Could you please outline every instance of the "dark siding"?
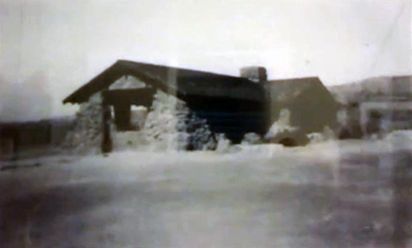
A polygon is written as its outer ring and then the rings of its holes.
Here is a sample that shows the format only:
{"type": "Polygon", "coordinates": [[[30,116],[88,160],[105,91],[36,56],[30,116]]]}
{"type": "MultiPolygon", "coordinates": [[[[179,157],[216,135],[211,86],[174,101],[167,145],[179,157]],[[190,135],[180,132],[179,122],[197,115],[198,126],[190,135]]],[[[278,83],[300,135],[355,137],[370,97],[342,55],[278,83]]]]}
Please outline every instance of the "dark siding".
{"type": "Polygon", "coordinates": [[[217,133],[224,133],[233,143],[239,143],[245,134],[251,132],[257,133],[261,135],[265,133],[267,128],[266,121],[267,114],[264,110],[264,104],[260,102],[221,98],[196,96],[191,96],[185,100],[189,107],[197,117],[201,118],[206,120],[212,132],[217,133]]]}
{"type": "Polygon", "coordinates": [[[0,159],[8,156],[9,155],[13,155],[33,149],[49,147],[54,147],[63,143],[67,133],[72,129],[74,121],[73,119],[59,119],[57,120],[48,120],[27,122],[5,123],[0,123],[0,159]]]}

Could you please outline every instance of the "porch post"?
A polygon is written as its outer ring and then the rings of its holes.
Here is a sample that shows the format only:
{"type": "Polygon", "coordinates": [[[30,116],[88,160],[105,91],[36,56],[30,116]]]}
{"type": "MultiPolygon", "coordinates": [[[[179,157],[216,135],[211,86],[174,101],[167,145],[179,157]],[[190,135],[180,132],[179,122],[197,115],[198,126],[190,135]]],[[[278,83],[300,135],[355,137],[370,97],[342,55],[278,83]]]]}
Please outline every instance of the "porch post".
{"type": "Polygon", "coordinates": [[[101,96],[102,98],[102,135],[101,150],[103,154],[108,153],[112,151],[112,143],[110,131],[110,125],[111,113],[109,104],[106,102],[105,95],[105,91],[104,90],[101,96]]]}

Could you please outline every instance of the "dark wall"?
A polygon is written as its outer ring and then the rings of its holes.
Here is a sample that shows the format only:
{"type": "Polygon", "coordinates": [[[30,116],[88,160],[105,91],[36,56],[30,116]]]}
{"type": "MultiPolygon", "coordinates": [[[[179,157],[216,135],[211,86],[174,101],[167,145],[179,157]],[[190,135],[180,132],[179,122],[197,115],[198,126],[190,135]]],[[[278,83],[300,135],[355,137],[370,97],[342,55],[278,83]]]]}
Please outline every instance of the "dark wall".
{"type": "Polygon", "coordinates": [[[261,84],[255,83],[245,79],[218,77],[204,77],[193,75],[179,78],[177,85],[179,89],[178,97],[186,102],[188,106],[196,116],[206,120],[212,132],[217,133],[222,133],[234,143],[239,143],[243,138],[246,133],[254,132],[262,135],[266,133],[268,126],[266,107],[267,107],[265,90],[261,84]]]}
{"type": "Polygon", "coordinates": [[[74,119],[68,119],[63,119],[47,120],[28,122],[4,123],[0,123],[0,155],[9,154],[7,155],[12,155],[16,153],[23,152],[34,148],[38,148],[50,146],[54,147],[63,143],[67,133],[73,128],[74,119]]]}
{"type": "Polygon", "coordinates": [[[189,107],[197,117],[201,118],[206,120],[212,132],[217,133],[224,133],[233,143],[239,143],[243,138],[245,134],[251,132],[263,135],[267,130],[267,115],[265,111],[265,103],[263,102],[244,100],[216,97],[209,97],[194,95],[193,96],[183,97],[189,107]]]}
{"type": "Polygon", "coordinates": [[[269,85],[267,90],[277,96],[282,95],[283,89],[286,93],[288,91],[292,92],[282,99],[273,98],[269,99],[268,105],[270,105],[270,117],[271,123],[278,120],[280,111],[287,108],[290,112],[290,123],[292,126],[299,127],[302,133],[321,132],[325,126],[335,129],[337,125],[336,117],[339,105],[325,87],[324,87],[319,83],[313,83],[309,81],[306,83],[310,86],[300,86],[294,88],[293,83],[290,89],[284,89],[277,87],[270,87],[269,85]],[[296,88],[297,95],[293,94],[295,88],[296,88]]]}

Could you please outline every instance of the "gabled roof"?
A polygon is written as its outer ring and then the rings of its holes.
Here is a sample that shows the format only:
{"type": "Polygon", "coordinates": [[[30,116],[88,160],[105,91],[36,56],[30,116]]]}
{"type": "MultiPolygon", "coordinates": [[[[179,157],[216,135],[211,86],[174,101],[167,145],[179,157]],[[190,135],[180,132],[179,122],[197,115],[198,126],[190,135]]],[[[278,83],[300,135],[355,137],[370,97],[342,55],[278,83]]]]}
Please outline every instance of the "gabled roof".
{"type": "Polygon", "coordinates": [[[80,88],[64,99],[63,103],[79,103],[87,101],[89,97],[98,92],[108,88],[110,85],[123,76],[130,75],[139,79],[151,86],[166,92],[175,92],[181,95],[203,95],[224,97],[245,99],[249,100],[262,101],[263,87],[245,78],[231,76],[208,72],[158,65],[123,60],[119,60],[80,88]]]}
{"type": "Polygon", "coordinates": [[[277,80],[272,80],[267,82],[266,87],[270,89],[271,99],[278,102],[290,101],[297,97],[301,96],[302,93],[311,88],[315,87],[324,92],[329,93],[325,86],[322,84],[321,80],[317,77],[308,77],[304,78],[297,78],[277,80]]]}

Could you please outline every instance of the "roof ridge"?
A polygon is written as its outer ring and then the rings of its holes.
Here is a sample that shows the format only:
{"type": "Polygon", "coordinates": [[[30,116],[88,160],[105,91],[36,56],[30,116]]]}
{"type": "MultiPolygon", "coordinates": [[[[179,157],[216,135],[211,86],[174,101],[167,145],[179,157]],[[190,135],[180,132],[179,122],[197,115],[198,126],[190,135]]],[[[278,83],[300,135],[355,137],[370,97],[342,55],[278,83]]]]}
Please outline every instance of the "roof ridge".
{"type": "Polygon", "coordinates": [[[139,62],[130,60],[120,59],[116,61],[115,64],[119,63],[120,64],[127,63],[141,65],[147,66],[160,67],[172,69],[181,70],[199,73],[212,74],[212,75],[228,77],[233,78],[244,79],[248,80],[249,79],[239,76],[237,76],[226,74],[198,69],[193,69],[185,67],[175,66],[165,65],[152,63],[144,62],[139,62]]]}
{"type": "Polygon", "coordinates": [[[274,79],[268,80],[268,82],[272,82],[287,81],[305,80],[311,79],[313,80],[317,80],[321,81],[319,77],[317,76],[310,76],[306,77],[296,77],[288,78],[278,79],[274,79]]]}

